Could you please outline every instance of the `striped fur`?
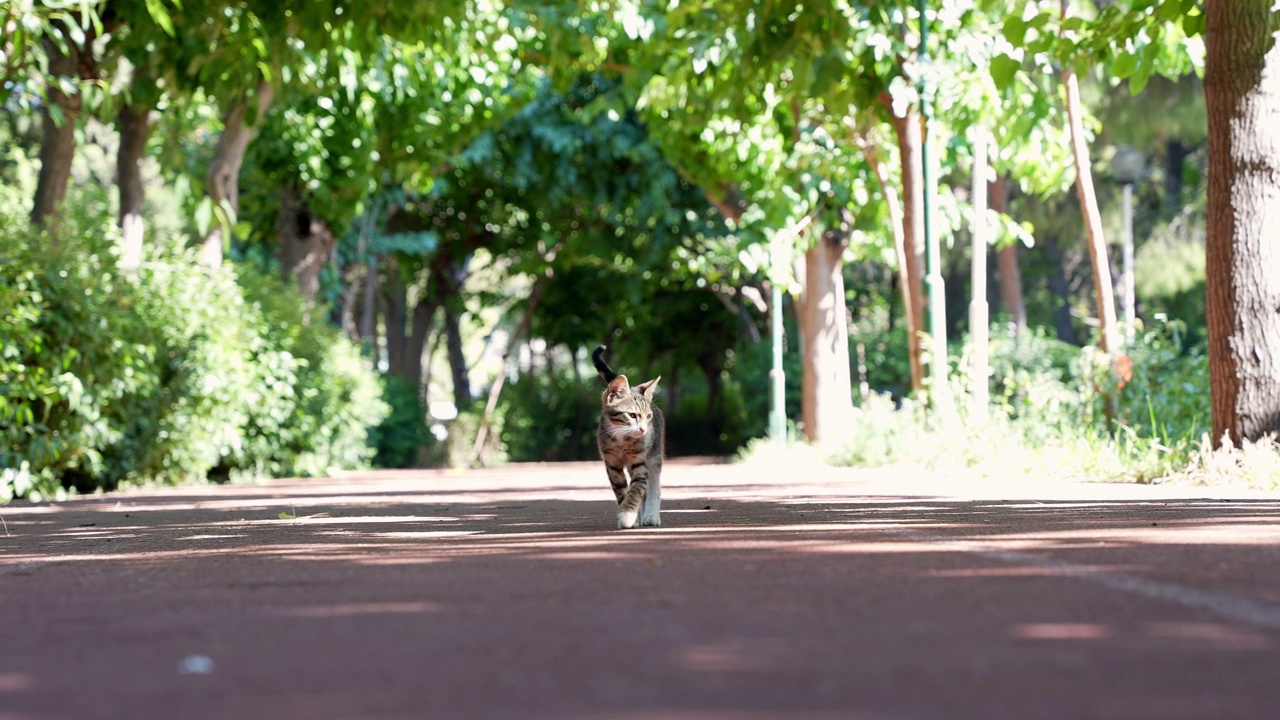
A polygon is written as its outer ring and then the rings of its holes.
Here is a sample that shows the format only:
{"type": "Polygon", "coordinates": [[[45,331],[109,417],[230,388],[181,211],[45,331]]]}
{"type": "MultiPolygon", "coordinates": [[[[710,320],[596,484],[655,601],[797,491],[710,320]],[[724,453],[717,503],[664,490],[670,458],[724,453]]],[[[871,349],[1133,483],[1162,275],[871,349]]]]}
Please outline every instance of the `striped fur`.
{"type": "Polygon", "coordinates": [[[618,504],[618,528],[632,528],[638,523],[643,526],[660,526],[661,475],[664,452],[664,423],[662,414],[652,400],[660,377],[635,386],[630,385],[625,375],[616,374],[603,359],[604,346],[600,346],[593,353],[594,364],[608,385],[602,395],[602,411],[598,436],[598,447],[618,504]]]}

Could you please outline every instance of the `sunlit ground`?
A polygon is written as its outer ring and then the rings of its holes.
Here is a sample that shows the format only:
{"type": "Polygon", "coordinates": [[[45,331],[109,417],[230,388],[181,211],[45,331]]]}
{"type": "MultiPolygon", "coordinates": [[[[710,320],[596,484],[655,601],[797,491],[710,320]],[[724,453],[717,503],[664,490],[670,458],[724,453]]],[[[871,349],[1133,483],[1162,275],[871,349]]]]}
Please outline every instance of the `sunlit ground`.
{"type": "Polygon", "coordinates": [[[665,469],[662,527],[616,531],[612,496],[599,463],[521,466],[475,471],[380,471],[320,480],[280,480],[256,486],[193,487],[123,493],[2,509],[8,532],[0,542],[0,584],[9,621],[1,632],[0,705],[19,708],[14,718],[90,716],[91,702],[152,707],[163,716],[202,698],[207,716],[389,717],[537,715],[547,717],[1248,717],[1256,703],[1280,701],[1268,668],[1280,657],[1280,497],[1269,493],[1158,486],[981,480],[782,464],[744,466],[674,461],[665,469]],[[979,710],[999,706],[1018,714],[986,715],[979,710]]]}

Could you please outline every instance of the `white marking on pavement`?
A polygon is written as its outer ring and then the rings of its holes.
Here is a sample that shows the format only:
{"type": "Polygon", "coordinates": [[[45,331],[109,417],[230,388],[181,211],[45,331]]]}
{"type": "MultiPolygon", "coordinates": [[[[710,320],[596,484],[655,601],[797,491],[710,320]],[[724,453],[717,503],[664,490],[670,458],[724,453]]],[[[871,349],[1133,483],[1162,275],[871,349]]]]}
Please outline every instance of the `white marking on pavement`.
{"type": "Polygon", "coordinates": [[[907,539],[950,546],[971,554],[1008,564],[1024,564],[1051,571],[1063,576],[1088,581],[1111,589],[1209,612],[1224,618],[1280,631],[1280,606],[1221,592],[1201,589],[1175,583],[1160,581],[1122,572],[1111,571],[1094,565],[1083,565],[1023,551],[1003,550],[981,542],[907,530],[881,530],[886,533],[907,539]]]}

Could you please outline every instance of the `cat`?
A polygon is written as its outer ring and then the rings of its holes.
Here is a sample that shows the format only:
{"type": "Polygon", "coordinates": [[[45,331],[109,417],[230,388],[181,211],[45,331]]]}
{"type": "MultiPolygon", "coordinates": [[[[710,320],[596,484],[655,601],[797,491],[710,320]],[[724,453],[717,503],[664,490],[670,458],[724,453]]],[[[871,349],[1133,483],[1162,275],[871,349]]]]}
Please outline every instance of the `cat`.
{"type": "Polygon", "coordinates": [[[602,412],[598,435],[598,447],[618,504],[617,527],[622,530],[635,527],[638,519],[640,526],[659,526],[661,497],[660,479],[664,455],[664,418],[652,399],[661,376],[632,387],[626,376],[615,373],[602,358],[606,346],[600,345],[592,354],[594,365],[608,385],[602,395],[602,412]]]}

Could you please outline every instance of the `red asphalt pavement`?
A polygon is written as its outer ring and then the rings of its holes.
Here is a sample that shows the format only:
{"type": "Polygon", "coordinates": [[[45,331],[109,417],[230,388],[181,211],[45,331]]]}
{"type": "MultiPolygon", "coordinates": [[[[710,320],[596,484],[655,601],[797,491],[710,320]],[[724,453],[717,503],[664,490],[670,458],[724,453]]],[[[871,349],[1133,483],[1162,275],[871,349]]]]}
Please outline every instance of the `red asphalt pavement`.
{"type": "Polygon", "coordinates": [[[0,507],[0,720],[83,718],[311,718],[824,719],[1280,719],[1280,495],[1145,486],[958,483],[873,471],[671,463],[665,469],[663,527],[617,531],[606,475],[598,463],[510,467],[470,472],[394,471],[244,486],[178,488],[0,507]]]}

